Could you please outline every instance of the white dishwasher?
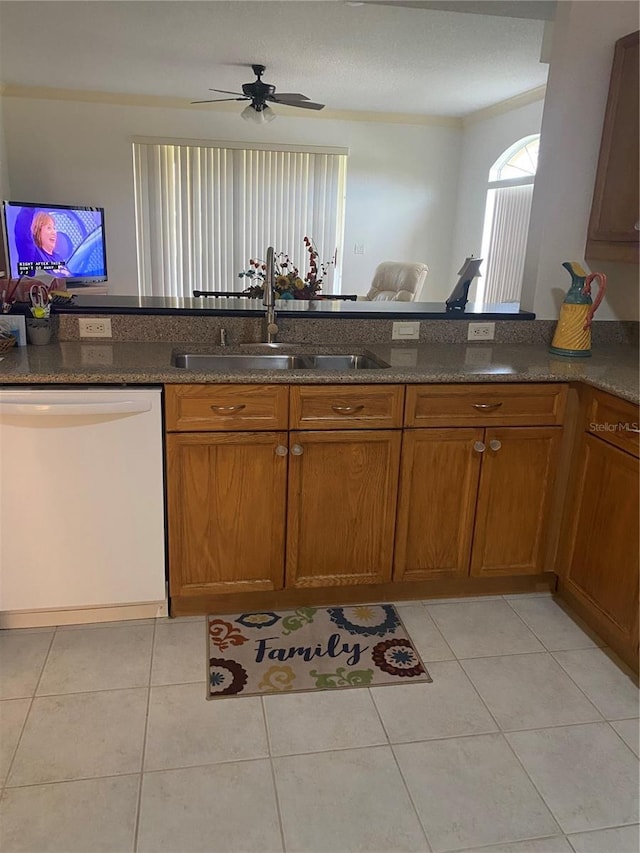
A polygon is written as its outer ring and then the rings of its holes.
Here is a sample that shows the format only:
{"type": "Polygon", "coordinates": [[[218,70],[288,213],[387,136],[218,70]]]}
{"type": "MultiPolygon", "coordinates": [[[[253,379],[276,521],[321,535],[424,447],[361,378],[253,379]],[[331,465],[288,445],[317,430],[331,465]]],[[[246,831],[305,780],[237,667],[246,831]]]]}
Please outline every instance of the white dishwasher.
{"type": "Polygon", "coordinates": [[[115,620],[167,615],[165,555],[161,389],[18,389],[0,388],[0,627],[21,627],[115,620]]]}

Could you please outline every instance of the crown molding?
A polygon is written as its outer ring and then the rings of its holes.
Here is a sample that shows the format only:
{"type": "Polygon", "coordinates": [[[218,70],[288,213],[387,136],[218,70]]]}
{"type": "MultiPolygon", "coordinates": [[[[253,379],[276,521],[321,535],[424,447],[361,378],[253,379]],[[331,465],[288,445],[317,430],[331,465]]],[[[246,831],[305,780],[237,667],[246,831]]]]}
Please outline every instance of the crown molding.
{"type": "MultiPolygon", "coordinates": [[[[233,103],[192,104],[184,99],[164,96],[140,95],[82,90],[41,87],[27,87],[7,85],[0,89],[0,95],[6,97],[68,101],[124,106],[196,110],[211,112],[236,113],[239,107],[233,103]]],[[[462,119],[457,117],[378,112],[374,111],[351,111],[339,110],[305,111],[279,104],[274,104],[278,112],[284,116],[297,118],[385,123],[425,126],[439,126],[461,128],[463,124],[462,119]]]]}
{"type": "Polygon", "coordinates": [[[546,92],[546,85],[544,85],[512,97],[474,112],[465,115],[462,120],[462,124],[464,127],[489,118],[499,115],[540,100],[544,99],[546,92]]]}

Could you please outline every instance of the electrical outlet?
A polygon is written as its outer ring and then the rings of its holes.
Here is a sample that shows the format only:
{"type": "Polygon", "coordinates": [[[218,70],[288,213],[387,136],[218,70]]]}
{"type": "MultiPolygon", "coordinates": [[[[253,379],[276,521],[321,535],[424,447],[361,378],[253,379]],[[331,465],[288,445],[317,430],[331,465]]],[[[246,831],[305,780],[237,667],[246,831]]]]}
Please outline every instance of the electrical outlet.
{"type": "Polygon", "coordinates": [[[495,330],[495,323],[491,322],[492,323],[469,323],[467,340],[471,341],[490,341],[494,340],[495,330]]]}
{"type": "Polygon", "coordinates": [[[111,322],[110,318],[101,319],[91,318],[78,318],[79,328],[79,333],[81,338],[112,338],[111,322]]]}
{"type": "Polygon", "coordinates": [[[354,254],[359,255],[364,255],[365,251],[365,247],[364,244],[359,243],[355,243],[357,244],[354,244],[354,254]]]}
{"type": "Polygon", "coordinates": [[[392,340],[419,340],[420,325],[419,322],[394,322],[392,328],[392,340]]]}

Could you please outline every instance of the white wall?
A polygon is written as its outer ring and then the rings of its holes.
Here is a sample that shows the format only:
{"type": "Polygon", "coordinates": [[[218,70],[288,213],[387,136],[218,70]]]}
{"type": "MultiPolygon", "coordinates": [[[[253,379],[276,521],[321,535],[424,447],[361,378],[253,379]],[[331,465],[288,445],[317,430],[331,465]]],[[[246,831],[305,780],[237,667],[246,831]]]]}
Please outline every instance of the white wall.
{"type": "MultiPolygon", "coordinates": [[[[257,128],[243,121],[235,113],[210,111],[3,97],[6,141],[12,196],[16,200],[105,206],[110,294],[136,293],[137,284],[131,139],[135,136],[149,136],[343,146],[349,147],[343,279],[343,292],[366,293],[377,264],[384,260],[424,261],[430,265],[428,300],[443,301],[450,291],[450,242],[455,212],[461,131],[456,127],[394,124],[297,118],[280,115],[272,124],[257,128]],[[353,254],[355,244],[365,244],[365,255],[353,254]]],[[[281,247],[285,251],[302,256],[302,247],[281,247]]]]}
{"type": "MultiPolygon", "coordinates": [[[[540,159],[534,192],[521,306],[534,311],[541,319],[556,319],[560,304],[569,284],[569,278],[561,266],[563,261],[575,260],[584,263],[584,252],[615,41],[619,38],[638,29],[640,8],[636,2],[564,0],[558,6],[554,30],[550,71],[542,123],[540,159]]],[[[597,314],[598,319],[639,319],[638,265],[593,261],[594,270],[605,271],[610,279],[608,293],[597,314]]]]}
{"type": "Polygon", "coordinates": [[[3,99],[0,97],[0,198],[8,198],[10,194],[9,174],[7,156],[5,137],[5,122],[3,106],[3,99]]]}
{"type": "MultiPolygon", "coordinates": [[[[467,256],[473,254],[480,258],[489,171],[495,161],[511,145],[526,136],[540,132],[543,107],[543,99],[506,112],[466,124],[464,130],[460,166],[456,220],[453,233],[450,278],[452,285],[457,281],[457,273],[467,256]]],[[[475,282],[470,292],[470,299],[474,298],[475,282]]]]}
{"type": "MultiPolygon", "coordinates": [[[[4,198],[9,198],[11,193],[9,183],[8,166],[5,139],[3,104],[0,97],[0,200],[4,198]]],[[[4,242],[4,235],[2,227],[0,222],[0,278],[6,274],[8,275],[4,242]]]]}

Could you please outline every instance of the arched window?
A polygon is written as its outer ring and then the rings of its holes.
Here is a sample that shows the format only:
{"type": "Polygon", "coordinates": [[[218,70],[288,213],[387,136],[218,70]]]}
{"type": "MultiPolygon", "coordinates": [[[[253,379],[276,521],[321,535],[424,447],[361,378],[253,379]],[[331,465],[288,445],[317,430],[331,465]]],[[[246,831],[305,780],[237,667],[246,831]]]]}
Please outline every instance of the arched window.
{"type": "Polygon", "coordinates": [[[490,169],[482,242],[482,256],[485,260],[484,276],[478,280],[477,301],[488,303],[518,302],[520,297],[534,180],[537,169],[539,142],[539,133],[522,138],[503,152],[490,169]]]}

